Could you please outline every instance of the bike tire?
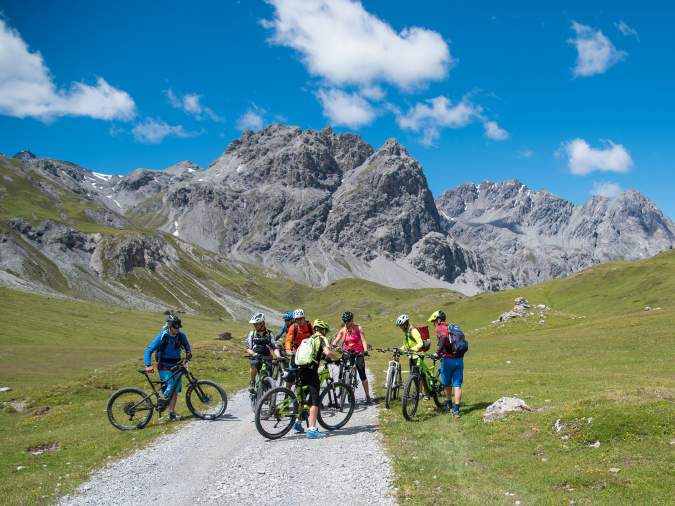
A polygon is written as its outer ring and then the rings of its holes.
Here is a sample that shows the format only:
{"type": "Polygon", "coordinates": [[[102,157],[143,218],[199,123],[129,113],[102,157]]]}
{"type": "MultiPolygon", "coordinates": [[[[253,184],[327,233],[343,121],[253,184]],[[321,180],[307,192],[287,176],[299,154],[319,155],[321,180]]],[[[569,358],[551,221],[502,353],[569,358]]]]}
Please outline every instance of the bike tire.
{"type": "Polygon", "coordinates": [[[299,408],[299,404],[295,395],[290,389],[283,387],[278,387],[270,390],[265,393],[258,403],[255,414],[255,420],[256,428],[261,435],[266,438],[272,440],[279,439],[288,433],[296,420],[299,408]],[[273,432],[264,422],[270,421],[275,422],[282,425],[280,430],[273,432]],[[284,405],[282,409],[289,409],[288,413],[284,413],[280,411],[284,403],[290,404],[290,406],[284,405]]]}
{"type": "Polygon", "coordinates": [[[191,413],[196,417],[205,420],[214,420],[221,417],[226,412],[228,401],[227,396],[223,388],[216,383],[210,380],[197,380],[194,384],[190,384],[186,392],[186,404],[191,413]],[[207,412],[201,408],[202,403],[213,408],[207,412]],[[193,394],[197,396],[197,400],[201,404],[193,403],[193,394]]]}
{"type": "Polygon", "coordinates": [[[419,404],[420,390],[419,378],[416,374],[412,374],[408,379],[404,387],[402,399],[402,412],[405,419],[411,422],[416,413],[419,404]]]}
{"type": "Polygon", "coordinates": [[[398,399],[398,394],[402,385],[403,385],[402,377],[401,372],[399,367],[395,376],[395,379],[393,389],[393,399],[396,400],[398,399]]]}
{"type": "Polygon", "coordinates": [[[387,372],[386,388],[385,395],[385,408],[389,410],[391,400],[393,400],[391,396],[393,387],[394,377],[395,372],[393,367],[390,367],[387,372]]]}
{"type": "MultiPolygon", "coordinates": [[[[151,396],[137,388],[127,387],[118,390],[112,394],[108,401],[106,409],[108,419],[113,426],[121,431],[136,430],[144,428],[149,422],[152,416],[154,410],[154,406],[151,400],[151,396]],[[123,424],[115,415],[115,406],[121,402],[123,403],[122,411],[128,415],[130,410],[136,405],[143,405],[143,409],[138,409],[138,413],[145,411],[146,413],[140,418],[138,423],[130,425],[123,424]],[[130,400],[119,400],[124,396],[128,396],[130,400]]],[[[134,416],[136,409],[134,407],[134,413],[130,417],[134,416]]]]}
{"type": "Polygon", "coordinates": [[[355,395],[353,390],[350,386],[340,382],[336,382],[329,385],[321,392],[319,400],[320,404],[317,422],[325,429],[330,431],[339,429],[347,423],[353,414],[355,407],[355,395]]]}

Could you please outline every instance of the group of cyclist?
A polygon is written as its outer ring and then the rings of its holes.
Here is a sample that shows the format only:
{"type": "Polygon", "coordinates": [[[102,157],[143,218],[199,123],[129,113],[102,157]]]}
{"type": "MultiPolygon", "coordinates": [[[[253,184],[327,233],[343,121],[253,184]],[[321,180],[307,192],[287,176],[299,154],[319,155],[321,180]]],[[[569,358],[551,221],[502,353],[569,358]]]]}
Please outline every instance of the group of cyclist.
{"type": "MultiPolygon", "coordinates": [[[[263,312],[256,312],[249,321],[253,328],[245,338],[245,347],[250,360],[250,391],[255,394],[255,379],[262,362],[271,359],[284,357],[288,362],[288,370],[292,370],[309,390],[309,409],[307,438],[316,439],[325,436],[317,430],[316,424],[319,408],[319,398],[320,384],[318,370],[320,362],[325,358],[337,361],[340,357],[334,350],[339,348],[354,362],[364,390],[365,402],[369,404],[373,403],[366,372],[365,360],[369,348],[363,327],[355,323],[353,312],[347,311],[341,314],[342,325],[332,340],[328,340],[329,326],[324,320],[307,321],[303,308],[283,313],[284,324],[275,335],[268,327],[263,312]],[[316,339],[316,355],[310,363],[297,366],[295,362],[295,353],[307,337],[316,339]]],[[[169,314],[166,324],[145,350],[144,361],[147,371],[152,372],[151,356],[155,352],[160,379],[166,382],[164,393],[174,392],[171,399],[167,399],[170,420],[176,420],[175,406],[181,380],[171,376],[171,369],[181,360],[181,349],[185,350],[187,359],[191,359],[191,349],[186,335],[180,330],[182,325],[180,318],[169,314]],[[175,381],[180,382],[173,391],[175,381]]],[[[445,312],[438,310],[427,320],[434,325],[438,342],[438,348],[435,357],[441,361],[441,380],[446,394],[446,410],[455,416],[459,416],[463,375],[463,357],[454,355],[450,335],[458,327],[447,324],[445,312]],[[454,404],[452,397],[454,388],[454,404]]],[[[417,353],[410,357],[411,370],[422,362],[425,346],[423,338],[419,330],[412,325],[408,314],[401,314],[396,321],[396,326],[401,329],[404,339],[401,351],[417,353]]],[[[305,432],[301,424],[295,421],[294,430],[299,433],[305,432]]]]}

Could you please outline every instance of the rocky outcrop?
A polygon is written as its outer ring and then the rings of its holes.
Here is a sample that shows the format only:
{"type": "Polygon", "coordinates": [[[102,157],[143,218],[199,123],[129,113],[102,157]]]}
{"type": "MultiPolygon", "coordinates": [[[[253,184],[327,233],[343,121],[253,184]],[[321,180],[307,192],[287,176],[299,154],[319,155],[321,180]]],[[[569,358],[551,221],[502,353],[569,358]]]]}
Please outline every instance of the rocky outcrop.
{"type": "Polygon", "coordinates": [[[498,289],[528,285],[569,274],[598,263],[618,259],[632,260],[647,257],[675,246],[675,225],[648,199],[637,191],[627,191],[613,199],[595,197],[580,207],[544,191],[533,191],[515,179],[501,183],[484,182],[479,185],[466,184],[444,193],[436,201],[448,237],[463,248],[472,252],[482,260],[485,279],[491,280],[485,287],[498,289]]]}
{"type": "Polygon", "coordinates": [[[521,399],[513,397],[502,397],[487,407],[483,417],[483,421],[490,422],[504,418],[510,413],[528,411],[532,411],[532,409],[521,399]]]}

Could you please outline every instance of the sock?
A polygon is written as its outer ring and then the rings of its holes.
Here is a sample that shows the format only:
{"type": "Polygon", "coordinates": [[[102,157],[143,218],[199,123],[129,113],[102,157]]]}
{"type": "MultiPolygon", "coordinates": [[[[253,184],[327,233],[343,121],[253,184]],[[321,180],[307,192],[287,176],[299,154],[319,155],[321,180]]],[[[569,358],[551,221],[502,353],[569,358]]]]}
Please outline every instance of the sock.
{"type": "Polygon", "coordinates": [[[459,404],[455,404],[454,406],[454,410],[455,412],[459,412],[459,406],[460,408],[459,404]]]}
{"type": "Polygon", "coordinates": [[[446,409],[448,409],[449,410],[452,406],[452,401],[450,401],[446,400],[446,409]]]}

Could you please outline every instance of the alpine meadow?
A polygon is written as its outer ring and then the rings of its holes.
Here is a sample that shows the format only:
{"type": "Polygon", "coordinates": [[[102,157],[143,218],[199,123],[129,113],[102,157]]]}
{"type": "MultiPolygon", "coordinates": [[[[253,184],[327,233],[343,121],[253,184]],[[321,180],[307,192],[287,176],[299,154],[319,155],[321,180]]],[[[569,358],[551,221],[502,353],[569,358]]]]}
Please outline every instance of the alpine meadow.
{"type": "Polygon", "coordinates": [[[0,0],[0,503],[8,505],[198,505],[672,505],[675,495],[675,226],[672,74],[667,68],[675,45],[666,21],[675,15],[672,5],[568,1],[560,6],[389,2],[362,0],[261,0],[194,5],[182,0],[104,3],[0,0]]]}

